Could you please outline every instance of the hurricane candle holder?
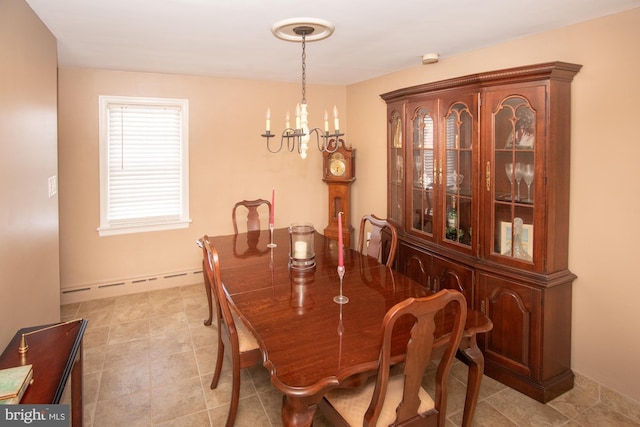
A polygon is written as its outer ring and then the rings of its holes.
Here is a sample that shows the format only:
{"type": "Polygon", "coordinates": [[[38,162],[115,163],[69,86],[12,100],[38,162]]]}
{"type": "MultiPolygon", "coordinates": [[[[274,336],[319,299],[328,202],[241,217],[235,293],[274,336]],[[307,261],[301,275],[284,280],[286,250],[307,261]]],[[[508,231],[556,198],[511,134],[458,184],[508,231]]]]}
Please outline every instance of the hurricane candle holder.
{"type": "Polygon", "coordinates": [[[313,269],[316,265],[314,247],[314,238],[315,230],[312,224],[292,224],[289,228],[290,245],[289,258],[289,268],[293,270],[304,271],[313,269]]]}

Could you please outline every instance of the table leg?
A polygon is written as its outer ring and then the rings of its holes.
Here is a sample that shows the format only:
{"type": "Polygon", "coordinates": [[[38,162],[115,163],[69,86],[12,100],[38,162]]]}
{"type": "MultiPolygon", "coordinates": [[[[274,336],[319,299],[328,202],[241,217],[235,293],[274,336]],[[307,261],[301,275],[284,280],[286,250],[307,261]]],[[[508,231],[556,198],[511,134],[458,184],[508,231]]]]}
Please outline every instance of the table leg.
{"type": "Polygon", "coordinates": [[[209,316],[204,322],[205,327],[206,326],[210,326],[212,323],[212,291],[205,271],[204,260],[203,262],[203,269],[204,285],[207,297],[209,316]]]}
{"type": "Polygon", "coordinates": [[[77,359],[73,365],[71,373],[71,418],[72,416],[71,425],[74,427],[82,427],[83,423],[83,401],[82,397],[83,381],[83,368],[82,347],[81,343],[77,359]]]}
{"type": "Polygon", "coordinates": [[[313,418],[317,407],[317,401],[310,397],[295,397],[284,395],[283,397],[282,412],[282,419],[284,427],[307,427],[312,425],[313,418]]]}
{"type": "Polygon", "coordinates": [[[469,362],[468,367],[468,374],[467,389],[464,408],[462,426],[469,427],[473,424],[473,419],[477,403],[479,391],[484,370],[484,357],[477,344],[475,333],[472,337],[462,338],[466,345],[461,345],[460,349],[469,362]]]}

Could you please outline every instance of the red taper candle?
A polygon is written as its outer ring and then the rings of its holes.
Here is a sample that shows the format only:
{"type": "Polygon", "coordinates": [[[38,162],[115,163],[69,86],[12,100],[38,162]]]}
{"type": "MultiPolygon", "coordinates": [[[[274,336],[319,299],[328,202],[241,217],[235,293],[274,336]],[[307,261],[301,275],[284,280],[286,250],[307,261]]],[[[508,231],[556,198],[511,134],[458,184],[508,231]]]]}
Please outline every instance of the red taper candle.
{"type": "Polygon", "coordinates": [[[272,189],[271,207],[270,214],[269,223],[272,227],[274,225],[274,221],[275,201],[275,191],[276,190],[272,189]]]}
{"type": "Polygon", "coordinates": [[[343,251],[343,245],[342,224],[342,212],[338,212],[338,216],[338,266],[340,267],[344,266],[343,251]]]}

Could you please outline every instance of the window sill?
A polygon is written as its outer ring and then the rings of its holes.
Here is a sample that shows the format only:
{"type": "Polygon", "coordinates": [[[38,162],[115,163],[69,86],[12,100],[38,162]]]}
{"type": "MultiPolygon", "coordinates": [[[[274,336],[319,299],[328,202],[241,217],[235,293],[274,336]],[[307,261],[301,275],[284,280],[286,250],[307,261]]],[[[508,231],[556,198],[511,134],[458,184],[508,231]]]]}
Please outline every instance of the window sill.
{"type": "Polygon", "coordinates": [[[106,236],[126,234],[149,232],[180,229],[188,228],[190,223],[192,222],[190,218],[185,220],[181,220],[169,222],[126,224],[121,224],[105,226],[102,226],[97,229],[99,236],[106,236]]]}

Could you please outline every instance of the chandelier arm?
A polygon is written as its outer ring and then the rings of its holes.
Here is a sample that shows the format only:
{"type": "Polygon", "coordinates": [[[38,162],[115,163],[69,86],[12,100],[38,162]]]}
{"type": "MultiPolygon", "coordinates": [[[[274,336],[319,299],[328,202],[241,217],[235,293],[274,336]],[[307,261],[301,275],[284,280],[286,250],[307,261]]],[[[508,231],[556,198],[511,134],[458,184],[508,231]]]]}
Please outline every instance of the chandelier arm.
{"type": "MultiPolygon", "coordinates": [[[[289,152],[293,152],[297,144],[295,143],[298,141],[299,137],[294,133],[295,134],[287,134],[282,136],[283,140],[285,137],[287,141],[287,148],[289,152]]],[[[299,147],[298,150],[299,152],[299,147]]]]}
{"type": "Polygon", "coordinates": [[[315,134],[317,147],[320,152],[324,152],[325,151],[324,132],[319,128],[314,128],[309,131],[309,135],[311,136],[311,134],[315,134]],[[321,144],[321,140],[323,141],[322,146],[321,144]]]}
{"type": "Polygon", "coordinates": [[[334,153],[338,150],[340,143],[340,142],[344,142],[335,135],[328,135],[331,136],[336,136],[336,139],[333,138],[329,140],[328,139],[326,151],[329,153],[334,153]],[[334,146],[334,148],[332,149],[328,147],[334,146]]]}
{"type": "MultiPolygon", "coordinates": [[[[282,139],[281,139],[279,148],[277,150],[273,150],[270,145],[270,142],[271,138],[269,137],[267,137],[267,145],[268,151],[272,153],[276,153],[280,152],[283,146],[283,142],[282,139]]],[[[264,134],[263,136],[265,136],[264,134]]]]}

